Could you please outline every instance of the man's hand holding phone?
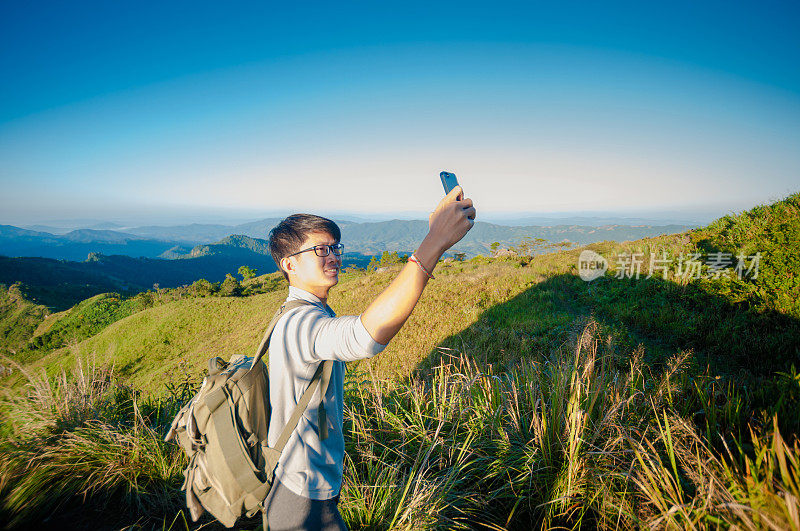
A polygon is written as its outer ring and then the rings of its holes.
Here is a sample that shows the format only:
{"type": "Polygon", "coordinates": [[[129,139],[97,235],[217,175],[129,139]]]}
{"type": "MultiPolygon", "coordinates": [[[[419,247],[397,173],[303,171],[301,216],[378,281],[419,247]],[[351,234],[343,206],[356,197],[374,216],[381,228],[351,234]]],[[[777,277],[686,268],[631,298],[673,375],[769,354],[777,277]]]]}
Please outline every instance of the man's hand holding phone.
{"type": "Polygon", "coordinates": [[[438,244],[442,254],[464,237],[469,230],[473,227],[476,214],[476,210],[470,198],[465,198],[462,187],[457,184],[439,203],[436,208],[429,216],[429,237],[438,244]]]}
{"type": "Polygon", "coordinates": [[[474,224],[476,213],[472,200],[465,197],[462,187],[458,184],[455,174],[447,172],[440,172],[440,178],[446,194],[429,217],[429,232],[419,249],[434,255],[429,257],[430,265],[434,265],[445,251],[461,240],[474,224]]]}
{"type": "Polygon", "coordinates": [[[395,279],[369,306],[361,316],[361,320],[371,337],[376,341],[385,345],[393,338],[408,318],[417,302],[438,261],[444,252],[461,239],[473,226],[476,213],[472,200],[464,197],[463,189],[456,182],[455,187],[450,190],[429,216],[429,232],[414,254],[412,261],[418,264],[408,264],[395,279]]]}

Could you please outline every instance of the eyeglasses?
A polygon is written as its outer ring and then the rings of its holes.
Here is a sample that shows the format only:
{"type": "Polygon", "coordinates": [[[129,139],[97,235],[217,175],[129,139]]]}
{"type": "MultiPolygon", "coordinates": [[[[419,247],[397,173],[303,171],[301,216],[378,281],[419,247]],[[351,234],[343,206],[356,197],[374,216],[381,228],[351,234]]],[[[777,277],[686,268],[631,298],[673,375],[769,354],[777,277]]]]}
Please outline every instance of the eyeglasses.
{"type": "Polygon", "coordinates": [[[301,250],[292,254],[288,255],[287,258],[304,252],[313,250],[317,256],[322,257],[326,257],[332,251],[335,256],[341,256],[344,251],[344,245],[340,243],[330,245],[316,245],[316,246],[301,250]]]}

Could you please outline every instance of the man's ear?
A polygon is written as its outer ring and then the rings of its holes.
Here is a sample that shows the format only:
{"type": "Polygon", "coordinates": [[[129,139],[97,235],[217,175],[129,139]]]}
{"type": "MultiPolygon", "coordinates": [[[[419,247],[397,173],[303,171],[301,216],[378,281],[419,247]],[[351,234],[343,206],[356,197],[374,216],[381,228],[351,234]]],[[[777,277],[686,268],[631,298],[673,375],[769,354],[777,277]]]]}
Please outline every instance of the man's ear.
{"type": "Polygon", "coordinates": [[[289,259],[288,257],[285,257],[280,260],[280,268],[288,274],[294,270],[294,267],[292,263],[289,259]]]}

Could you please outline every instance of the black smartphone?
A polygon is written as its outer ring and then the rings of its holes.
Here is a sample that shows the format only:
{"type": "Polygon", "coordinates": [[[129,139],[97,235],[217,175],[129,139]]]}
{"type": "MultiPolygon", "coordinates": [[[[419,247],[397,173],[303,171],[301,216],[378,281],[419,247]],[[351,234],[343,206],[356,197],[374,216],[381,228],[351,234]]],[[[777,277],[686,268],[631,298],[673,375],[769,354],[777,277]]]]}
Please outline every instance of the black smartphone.
{"type": "Polygon", "coordinates": [[[452,189],[459,185],[455,174],[449,172],[443,171],[439,173],[445,193],[445,195],[449,194],[452,189]]]}

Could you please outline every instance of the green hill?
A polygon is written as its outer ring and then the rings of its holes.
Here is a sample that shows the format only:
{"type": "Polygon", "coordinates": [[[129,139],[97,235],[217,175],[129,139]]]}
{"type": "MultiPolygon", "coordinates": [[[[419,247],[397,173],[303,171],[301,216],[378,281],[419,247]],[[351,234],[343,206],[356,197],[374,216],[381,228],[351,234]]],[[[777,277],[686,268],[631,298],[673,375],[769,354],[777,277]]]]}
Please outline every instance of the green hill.
{"type": "Polygon", "coordinates": [[[96,267],[86,262],[72,262],[47,258],[11,258],[0,255],[0,283],[11,285],[18,283],[27,299],[48,307],[56,311],[64,310],[83,300],[99,293],[124,290],[128,287],[118,279],[106,274],[106,271],[98,271],[96,267]]]}
{"type": "Polygon", "coordinates": [[[232,249],[244,249],[262,255],[269,256],[269,245],[267,240],[249,237],[244,235],[232,234],[215,243],[196,246],[190,253],[191,257],[204,256],[221,253],[232,249]]]}
{"type": "MultiPolygon", "coordinates": [[[[563,342],[571,324],[577,317],[594,315],[613,333],[621,348],[644,344],[654,362],[682,350],[693,350],[698,364],[711,364],[714,370],[731,373],[742,368],[762,375],[785,369],[798,362],[800,332],[793,287],[799,276],[785,275],[786,268],[800,271],[796,263],[798,239],[784,239],[798,226],[797,194],[781,202],[728,218],[696,231],[623,243],[606,242],[587,246],[608,258],[611,268],[605,277],[586,284],[575,275],[580,250],[538,256],[491,260],[482,258],[440,265],[436,281],[431,282],[409,322],[382,355],[372,361],[373,369],[386,376],[406,375],[432,366],[442,348],[461,348],[487,361],[508,363],[527,356],[541,356],[563,342]],[[665,280],[657,274],[646,280],[650,257],[666,254],[676,259],[698,253],[704,257],[715,244],[734,255],[763,249],[758,278],[737,278],[731,266],[727,276],[694,279],[674,276],[665,280]],[[619,253],[642,253],[641,278],[617,278],[619,253]],[[738,240],[730,234],[748,234],[738,240]],[[759,229],[742,232],[745,226],[759,229]],[[780,284],[778,278],[791,279],[780,284]]],[[[114,365],[134,383],[155,392],[179,365],[199,374],[210,356],[249,353],[285,292],[281,290],[253,297],[184,299],[133,314],[77,345],[80,355],[95,354],[100,362],[114,365]]],[[[354,271],[343,273],[340,284],[331,292],[330,304],[341,314],[359,314],[396,273],[391,270],[376,274],[354,271]]],[[[63,351],[54,351],[44,359],[47,364],[67,363],[63,351]]],[[[277,287],[281,281],[276,273],[271,278],[277,287]]],[[[705,264],[700,276],[709,276],[705,264]]]]}
{"type": "Polygon", "coordinates": [[[26,299],[20,288],[20,284],[15,284],[8,287],[0,283],[0,353],[13,354],[22,349],[42,321],[50,314],[46,307],[35,304],[26,299]]]}
{"type": "MultiPolygon", "coordinates": [[[[611,265],[605,277],[586,284],[575,275],[580,250],[538,256],[490,260],[482,258],[440,265],[436,281],[430,283],[410,321],[385,352],[371,363],[384,375],[406,374],[429,365],[429,359],[443,343],[463,340],[486,359],[507,361],[544,351],[564,340],[564,332],[575,317],[593,315],[604,320],[608,327],[618,330],[619,341],[650,344],[664,355],[691,348],[707,362],[716,357],[720,367],[746,366],[753,357],[762,361],[757,368],[769,371],[785,368],[798,361],[797,300],[800,266],[798,193],[783,201],[720,220],[707,227],[686,233],[621,243],[607,242],[586,246],[604,255],[611,265]],[[735,255],[762,253],[757,278],[737,278],[731,263],[728,274],[717,279],[674,277],[664,280],[657,274],[646,280],[651,255],[677,258],[697,253],[705,257],[717,249],[735,255]],[[617,278],[619,253],[642,253],[640,278],[617,278]]],[[[99,361],[119,366],[137,383],[156,389],[180,361],[199,371],[209,356],[248,353],[285,292],[281,291],[252,297],[185,299],[140,312],[114,324],[76,346],[81,354],[96,353],[99,361]]],[[[360,313],[396,273],[392,270],[376,274],[353,271],[342,274],[340,283],[332,292],[330,302],[339,314],[360,313]]],[[[234,235],[218,245],[265,252],[261,241],[234,235]]],[[[65,358],[60,350],[45,358],[53,362],[65,358]]],[[[202,255],[213,254],[214,246],[204,246],[202,255]]],[[[279,274],[268,277],[279,286],[279,274]]],[[[700,274],[708,277],[706,265],[700,274]]]]}
{"type": "MultiPolygon", "coordinates": [[[[183,259],[213,258],[232,267],[236,264],[245,264],[252,266],[265,273],[277,270],[269,251],[269,240],[238,234],[232,234],[215,243],[199,245],[193,248],[186,254],[172,254],[170,258],[183,259]]],[[[343,266],[353,265],[364,267],[369,263],[371,256],[357,252],[347,251],[343,259],[343,266]]]]}
{"type": "Polygon", "coordinates": [[[786,199],[771,205],[760,206],[736,216],[725,216],[705,228],[695,231],[692,238],[703,251],[729,253],[735,261],[737,255],[760,255],[761,266],[757,277],[748,283],[734,279],[726,287],[725,294],[732,301],[746,301],[760,311],[774,311],[800,318],[800,194],[793,194],[786,199]]]}

